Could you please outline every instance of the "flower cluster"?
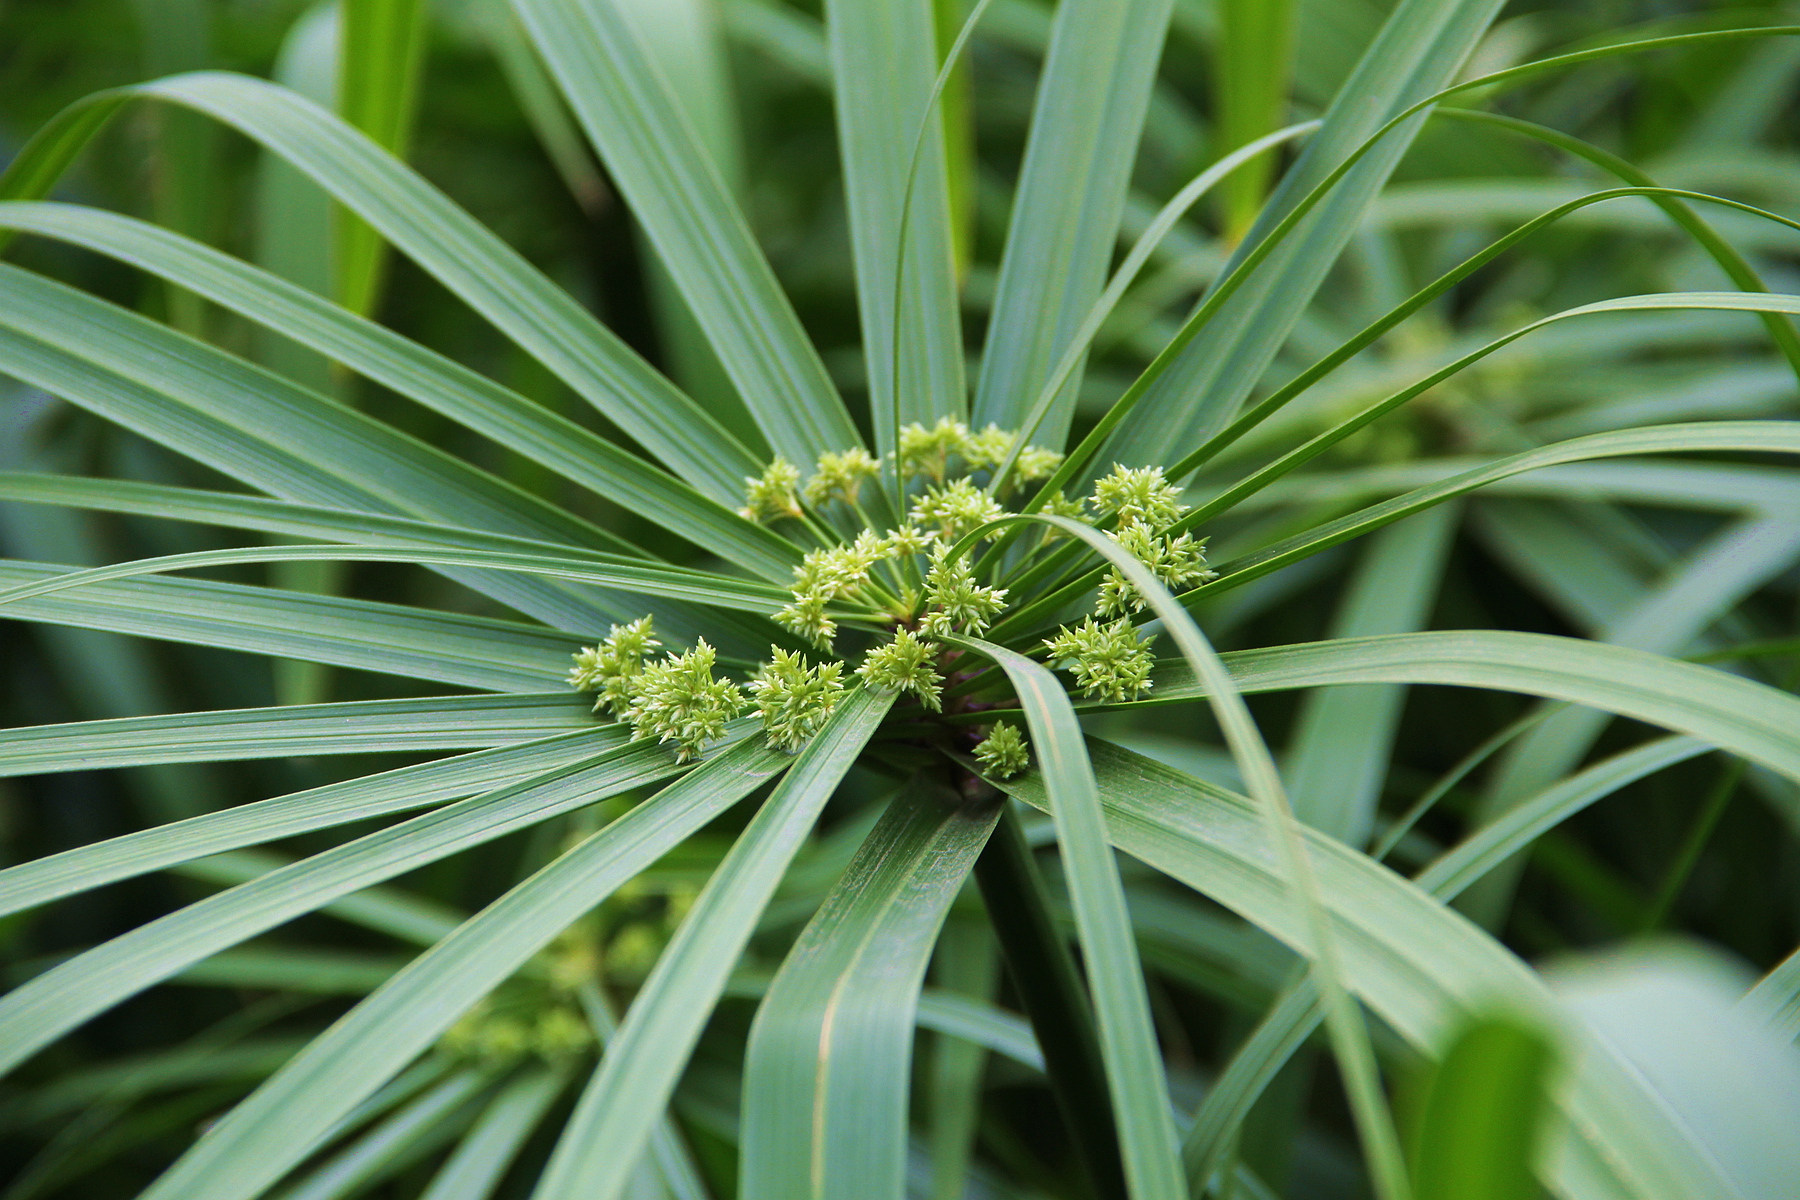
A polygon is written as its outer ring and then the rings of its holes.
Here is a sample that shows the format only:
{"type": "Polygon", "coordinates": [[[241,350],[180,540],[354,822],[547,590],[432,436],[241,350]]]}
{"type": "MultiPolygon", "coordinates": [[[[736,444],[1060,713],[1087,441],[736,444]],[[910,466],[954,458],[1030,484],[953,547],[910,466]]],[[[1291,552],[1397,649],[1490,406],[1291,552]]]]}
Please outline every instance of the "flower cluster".
{"type": "Polygon", "coordinates": [[[1029,765],[1029,753],[1022,735],[1017,727],[1007,722],[1002,721],[995,724],[981,743],[974,748],[974,756],[991,776],[1002,779],[1010,778],[1024,771],[1029,765]]]}
{"type": "Polygon", "coordinates": [[[826,615],[826,608],[830,603],[856,594],[868,583],[873,565],[894,553],[891,541],[865,529],[852,544],[807,552],[796,569],[792,603],[780,610],[774,617],[779,623],[822,649],[828,649],[837,629],[836,622],[826,615]]]}
{"type": "Polygon", "coordinates": [[[724,736],[726,722],[739,715],[747,704],[736,682],[714,676],[715,651],[702,637],[690,651],[645,667],[633,681],[632,698],[625,716],[639,737],[655,736],[661,743],[675,742],[679,761],[688,761],[703,746],[724,736]]]}
{"type": "Polygon", "coordinates": [[[913,693],[928,711],[941,711],[942,677],[934,667],[941,653],[939,647],[903,627],[896,631],[894,640],[869,652],[856,673],[872,686],[889,691],[905,691],[913,693]]]}
{"type": "Polygon", "coordinates": [[[800,476],[799,469],[778,455],[769,463],[761,477],[747,477],[746,505],[738,512],[748,520],[764,522],[783,517],[797,517],[802,515],[797,492],[800,476]]]}
{"type": "MultiPolygon", "coordinates": [[[[1180,500],[1180,490],[1165,480],[1161,467],[1134,469],[1118,465],[1111,473],[1097,481],[1091,503],[1097,512],[1117,519],[1111,538],[1146,566],[1170,590],[1179,593],[1217,576],[1205,566],[1205,543],[1187,534],[1171,537],[1167,530],[1188,511],[1180,500]]],[[[1142,612],[1147,602],[1117,568],[1110,571],[1101,586],[1096,611],[1102,618],[1142,612]]]]}
{"type": "MultiPolygon", "coordinates": [[[[880,476],[883,462],[860,449],[823,454],[803,486],[799,470],[778,458],[748,484],[745,518],[760,521],[799,517],[815,543],[795,569],[790,602],[773,615],[778,623],[829,654],[843,618],[863,628],[891,628],[891,636],[867,650],[853,674],[868,687],[910,695],[928,712],[944,711],[946,676],[957,653],[941,644],[947,638],[984,635],[1006,610],[1010,588],[981,579],[981,563],[958,542],[1009,514],[994,487],[1010,455],[1009,482],[1048,477],[1062,460],[1056,453],[1017,444],[1016,435],[992,425],[978,433],[947,417],[930,426],[903,427],[893,460],[907,506],[905,523],[881,533],[865,526],[851,538],[833,532],[822,506],[841,501],[867,526],[860,500],[864,485],[880,476]],[[972,476],[990,471],[986,486],[972,476]]],[[[793,753],[813,737],[840,704],[851,670],[845,661],[808,662],[801,653],[776,647],[744,686],[715,674],[716,653],[703,638],[689,651],[649,661],[659,645],[647,617],[613,629],[605,640],[576,654],[571,684],[600,694],[595,710],[608,709],[644,737],[671,743],[682,762],[723,736],[728,722],[753,706],[772,745],[793,753]]],[[[1215,576],[1206,567],[1203,541],[1170,532],[1186,511],[1179,488],[1158,469],[1115,466],[1084,499],[1050,494],[1038,508],[1048,514],[1105,525],[1109,536],[1170,590],[1184,591],[1215,576]]],[[[1051,664],[1069,670],[1085,696],[1113,704],[1135,700],[1151,687],[1150,640],[1132,621],[1147,605],[1139,590],[1115,567],[1102,579],[1091,615],[1042,642],[1051,664]]],[[[1000,721],[974,750],[984,769],[1001,779],[1027,768],[1030,754],[1020,729],[1000,721]]],[[[957,707],[980,674],[958,673],[957,707]]]]}
{"type": "Polygon", "coordinates": [[[1102,626],[1089,616],[1080,627],[1065,627],[1054,637],[1045,641],[1052,662],[1071,670],[1086,696],[1097,696],[1114,703],[1134,698],[1151,687],[1150,674],[1153,663],[1146,638],[1141,640],[1138,631],[1126,617],[1102,626]]]}
{"type": "Polygon", "coordinates": [[[574,657],[575,664],[567,681],[578,690],[600,693],[594,710],[606,707],[617,717],[625,717],[634,696],[635,681],[642,671],[644,657],[651,650],[662,646],[653,634],[651,617],[646,616],[623,626],[612,625],[609,636],[596,646],[582,649],[574,657]]]}
{"type": "Polygon", "coordinates": [[[980,634],[1005,607],[1006,589],[977,584],[972,565],[966,556],[950,558],[948,546],[940,543],[933,557],[932,565],[926,579],[926,606],[928,610],[920,625],[926,634],[941,636],[959,629],[970,634],[980,634]]]}
{"type": "Polygon", "coordinates": [[[790,752],[799,749],[818,729],[835,709],[844,691],[841,662],[830,662],[808,667],[801,655],[771,646],[772,660],[764,664],[748,686],[771,743],[790,752]]]}

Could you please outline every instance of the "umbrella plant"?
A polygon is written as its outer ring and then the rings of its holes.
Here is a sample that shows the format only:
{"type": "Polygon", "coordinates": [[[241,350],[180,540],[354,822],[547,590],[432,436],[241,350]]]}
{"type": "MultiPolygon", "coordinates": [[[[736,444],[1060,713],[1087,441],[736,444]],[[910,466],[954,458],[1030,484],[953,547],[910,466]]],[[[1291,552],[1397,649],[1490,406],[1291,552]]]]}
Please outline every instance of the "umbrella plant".
{"type": "MultiPolygon", "coordinates": [[[[1800,781],[1800,701],[1749,666],[1769,632],[1742,616],[1705,664],[1674,658],[1797,557],[1794,422],[1588,400],[1529,413],[1481,399],[1519,376],[1604,375],[1668,314],[1734,314],[1800,373],[1799,298],[1770,290],[1735,237],[1788,237],[1795,220],[1700,188],[1665,186],[1607,150],[1504,111],[1516,89],[1620,62],[1790,36],[1796,28],[1653,31],[1463,78],[1495,0],[1400,0],[1317,120],[1257,128],[1149,211],[1130,188],[1172,7],[1167,0],[1062,0],[1054,12],[977,358],[964,347],[967,165],[944,112],[969,103],[956,74],[989,0],[943,30],[925,0],[827,0],[818,47],[833,99],[863,360],[854,405],[812,344],[636,10],[609,0],[514,0],[516,50],[541,60],[748,419],[681,387],[398,157],[394,120],[344,120],[288,88],[242,75],[195,71],[92,95],[43,126],[0,179],[0,229],[108,255],[281,337],[337,371],[299,379],[27,268],[0,265],[0,371],[210,469],[213,488],[21,470],[0,474],[0,499],[242,531],[238,545],[93,566],[0,562],[0,614],[405,678],[440,693],[21,727],[0,735],[6,773],[373,752],[452,753],[140,828],[0,870],[0,908],[13,915],[151,872],[181,870],[230,886],[33,972],[0,1001],[0,1064],[18,1069],[94,1018],[170,980],[253,978],[255,940],[305,915],[332,911],[428,947],[402,963],[366,964],[343,1015],[302,1041],[241,1038],[286,1010],[246,1008],[242,1031],[187,1047],[183,1070],[234,1069],[257,1084],[235,1104],[200,1091],[204,1129],[143,1195],[164,1199],[345,1195],[416,1176],[426,1197],[683,1195],[901,1197],[923,1170],[936,1194],[1271,1195],[1238,1150],[1247,1113],[1322,1027],[1369,1185],[1382,1198],[1458,1195],[1430,1147],[1476,1127],[1487,1096],[1514,1097],[1488,1148],[1568,1197],[1754,1195],[1749,1167],[1677,1117],[1632,1054],[1582,1032],[1538,974],[1496,938],[1525,851],[1545,832],[1632,782],[1718,749],[1774,797],[1800,781]],[[44,197],[118,112],[150,104],[199,115],[244,134],[352,213],[363,289],[328,297],[155,223],[44,197]],[[1620,515],[1629,502],[1735,515],[1657,583],[1574,606],[1596,637],[1424,626],[1465,496],[1485,488],[1620,515]],[[1609,177],[1319,323],[1311,307],[1344,255],[1368,254],[1388,182],[1423,129],[1521,139],[1609,177]],[[1518,319],[1493,311],[1448,331],[1442,301],[1554,228],[1636,204],[1703,256],[1712,289],[1596,297],[1518,319]],[[605,419],[573,420],[366,316],[384,243],[472,309],[605,419]],[[1397,815],[1379,806],[1405,684],[1480,689],[1540,699],[1397,815]],[[1198,1087],[1152,953],[1157,899],[1180,898],[1176,955],[1260,970],[1238,1048],[1198,1087]],[[598,522],[331,395],[346,375],[397,394],[640,520],[598,522]],[[410,563],[490,608],[400,604],[181,573],[250,563],[410,563]],[[1214,651],[1242,598],[1314,586],[1342,546],[1368,547],[1327,638],[1214,651]],[[1191,309],[1134,324],[1196,205],[1228,185],[1243,219],[1191,309]],[[468,913],[408,900],[388,884],[517,834],[535,837],[468,913]],[[1055,1100],[1038,1142],[978,1133],[988,1054],[1055,1100]],[[1413,827],[1490,756],[1497,768],[1453,847],[1425,842],[1413,827]],[[1389,1106],[1393,1071],[1444,1056],[1410,1158],[1389,1106]],[[1147,362],[1096,409],[1082,383],[1104,340],[1147,343],[1147,362]],[[1311,689],[1279,768],[1245,695],[1311,689]],[[1224,753],[1184,765],[1131,731],[1169,716],[1224,753]],[[1610,714],[1663,732],[1590,762],[1610,714]],[[1256,171],[1288,161],[1260,210],[1256,171]],[[718,1014],[749,997],[748,1027],[718,1014]]],[[[1480,525],[1553,595],[1597,594],[1514,507],[1480,525]]],[[[1800,974],[1790,961],[1753,994],[1791,1036],[1800,974]]],[[[1599,518],[1557,526],[1571,552],[1603,535],[1599,518]]],[[[289,977],[328,966],[296,952],[289,977]]]]}

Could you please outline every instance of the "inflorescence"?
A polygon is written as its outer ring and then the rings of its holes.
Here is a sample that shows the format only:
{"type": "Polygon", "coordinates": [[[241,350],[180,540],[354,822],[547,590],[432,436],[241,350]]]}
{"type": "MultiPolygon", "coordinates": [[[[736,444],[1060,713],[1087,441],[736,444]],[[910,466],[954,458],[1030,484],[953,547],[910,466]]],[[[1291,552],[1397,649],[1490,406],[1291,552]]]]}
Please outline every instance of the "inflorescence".
{"type": "MultiPolygon", "coordinates": [[[[891,636],[867,650],[853,673],[871,687],[910,695],[927,712],[944,712],[947,670],[955,683],[975,677],[953,669],[961,652],[941,644],[949,636],[980,636],[1007,611],[1009,588],[981,580],[971,548],[953,546],[1011,513],[1002,502],[1015,488],[1053,475],[1063,456],[1040,447],[1023,446],[1002,473],[1016,435],[992,425],[975,434],[963,423],[945,417],[930,426],[907,424],[891,459],[878,459],[859,448],[821,455],[810,478],[779,457],[747,484],[743,518],[761,523],[793,522],[815,544],[795,569],[790,601],[773,619],[826,655],[833,654],[841,616],[868,613],[852,624],[891,630],[891,636]],[[903,522],[879,534],[863,508],[863,488],[880,477],[886,461],[910,499],[903,522]],[[846,520],[859,529],[851,536],[839,531],[846,520]]],[[[810,664],[801,652],[776,647],[744,686],[717,674],[716,650],[702,638],[688,651],[650,658],[660,646],[649,616],[613,628],[604,640],[575,654],[570,685],[597,694],[596,707],[631,725],[636,736],[672,744],[681,762],[725,736],[729,722],[753,707],[772,746],[796,752],[822,727],[845,694],[847,664],[834,658],[810,664]]],[[[1117,466],[1084,498],[1047,496],[1038,511],[1100,526],[1170,590],[1183,591],[1215,577],[1206,566],[1204,541],[1170,531],[1186,511],[1179,488],[1160,469],[1117,466]]],[[[1136,700],[1152,687],[1150,640],[1132,621],[1147,605],[1139,590],[1116,568],[1105,573],[1089,615],[1041,642],[1050,664],[1070,671],[1084,696],[1112,704],[1136,700]]],[[[1027,769],[1030,753],[1018,727],[999,720],[973,751],[988,774],[1003,779],[1027,769]]],[[[991,558],[1019,576],[1021,549],[991,558]]],[[[1049,545],[1057,531],[1047,529],[1032,544],[1049,545]]]]}

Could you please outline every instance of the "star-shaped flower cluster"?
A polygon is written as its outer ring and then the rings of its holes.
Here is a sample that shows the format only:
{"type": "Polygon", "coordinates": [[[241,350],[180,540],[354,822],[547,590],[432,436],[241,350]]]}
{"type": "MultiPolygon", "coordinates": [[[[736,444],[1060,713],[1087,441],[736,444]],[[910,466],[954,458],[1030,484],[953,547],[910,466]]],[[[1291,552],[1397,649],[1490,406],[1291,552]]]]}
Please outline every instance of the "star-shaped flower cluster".
{"type": "Polygon", "coordinates": [[[948,555],[949,546],[940,543],[926,580],[926,603],[928,611],[921,623],[921,628],[927,635],[942,636],[959,629],[972,635],[981,633],[1005,606],[1006,589],[979,585],[967,556],[952,558],[948,555]]]}
{"type": "Polygon", "coordinates": [[[1102,626],[1089,616],[1079,628],[1064,627],[1058,635],[1044,642],[1052,662],[1072,671],[1084,695],[1116,703],[1134,699],[1152,687],[1150,676],[1153,663],[1148,647],[1148,639],[1141,639],[1138,631],[1126,617],[1102,626]]]}
{"type": "Polygon", "coordinates": [[[655,737],[661,742],[675,744],[678,761],[688,761],[704,746],[723,737],[727,722],[741,713],[747,702],[735,681],[714,676],[715,651],[702,637],[690,651],[644,667],[633,685],[633,695],[625,717],[639,737],[655,737]]]}
{"type": "MultiPolygon", "coordinates": [[[[944,711],[946,674],[960,651],[944,648],[943,640],[985,634],[1007,608],[1010,588],[981,579],[982,567],[971,547],[952,553],[959,541],[1010,514],[1000,497],[1009,485],[1050,477],[1063,458],[1054,452],[1019,444],[1016,435],[993,425],[973,434],[965,423],[949,418],[901,428],[893,463],[907,520],[880,534],[860,506],[865,485],[881,477],[883,462],[860,448],[822,454],[810,479],[779,457],[748,483],[743,516],[761,522],[795,519],[799,538],[814,542],[794,571],[791,602],[774,614],[776,622],[830,653],[842,619],[864,628],[889,628],[891,636],[869,649],[853,672],[866,686],[909,694],[928,712],[944,711]],[[847,513],[827,506],[841,503],[864,528],[850,536],[840,532],[847,513]]],[[[571,684],[600,694],[595,709],[609,709],[642,736],[672,744],[683,762],[723,735],[727,722],[752,705],[772,746],[795,752],[816,734],[837,707],[847,687],[848,663],[832,660],[811,664],[798,652],[776,647],[743,687],[715,673],[716,653],[703,638],[688,652],[648,661],[658,642],[648,617],[613,629],[605,640],[576,654],[571,684]]],[[[1120,466],[1098,480],[1090,496],[1072,499],[1059,490],[1037,506],[1043,513],[1108,526],[1108,535],[1171,590],[1184,591],[1214,576],[1205,566],[1204,542],[1169,532],[1186,511],[1179,488],[1158,469],[1120,466]]],[[[1094,613],[1042,642],[1052,664],[1070,671],[1083,694],[1110,704],[1134,701],[1151,687],[1150,639],[1132,624],[1146,600],[1121,572],[1113,568],[1099,586],[1094,613]]],[[[1030,756],[1020,729],[1001,721],[974,750],[988,772],[1003,778],[1026,768],[1030,756]]]]}
{"type": "Polygon", "coordinates": [[[818,730],[835,709],[846,687],[841,677],[844,663],[833,661],[809,667],[801,655],[771,646],[772,660],[764,664],[748,686],[771,743],[790,752],[797,750],[818,730]]]}
{"type": "Polygon", "coordinates": [[[1017,727],[1003,720],[993,726],[984,740],[974,748],[974,756],[992,777],[1003,779],[1011,778],[1029,767],[1029,753],[1022,735],[1017,727]]]}
{"type": "Polygon", "coordinates": [[[604,706],[618,718],[625,715],[633,698],[635,682],[642,670],[645,654],[663,644],[654,637],[651,617],[647,616],[625,625],[612,624],[609,636],[596,646],[585,648],[574,655],[575,664],[567,680],[576,690],[598,692],[595,711],[604,706]]]}

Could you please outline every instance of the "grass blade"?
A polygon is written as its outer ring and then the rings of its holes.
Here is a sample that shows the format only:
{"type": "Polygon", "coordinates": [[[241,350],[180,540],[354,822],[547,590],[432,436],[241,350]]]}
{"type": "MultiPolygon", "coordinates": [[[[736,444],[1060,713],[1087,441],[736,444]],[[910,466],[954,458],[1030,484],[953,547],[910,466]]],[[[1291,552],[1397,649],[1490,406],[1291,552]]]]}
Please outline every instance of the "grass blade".
{"type": "Polygon", "coordinates": [[[861,439],[738,210],[662,78],[656,72],[624,13],[605,0],[513,0],[514,6],[585,129],[772,448],[797,465],[808,466],[823,452],[858,446],[861,439]]]}
{"type": "Polygon", "coordinates": [[[1003,668],[1017,693],[1029,727],[1034,758],[1053,799],[1052,806],[1089,981],[1117,1126],[1126,1180],[1132,1196],[1148,1200],[1184,1198],[1185,1192],[1163,1066],[1149,1013],[1148,998],[1115,862],[1107,845],[1095,783],[1075,714],[1063,689],[1048,670],[1013,650],[974,639],[952,638],[951,642],[988,658],[1003,668]]]}
{"type": "MultiPolygon", "coordinates": [[[[590,553],[564,543],[499,535],[439,523],[338,508],[326,508],[242,494],[106,479],[56,475],[37,472],[0,472],[0,499],[141,515],[282,534],[321,541],[410,543],[418,546],[565,555],[590,553]]],[[[646,566],[646,560],[592,552],[591,558],[646,566]]],[[[732,519],[748,530],[760,528],[733,515],[732,519]]]]}
{"type": "Polygon", "coordinates": [[[1127,579],[1162,621],[1191,669],[1204,684],[1213,715],[1261,813],[1268,840],[1274,847],[1307,935],[1301,949],[1311,960],[1311,975],[1318,986],[1338,1064],[1377,1193],[1387,1200],[1406,1200],[1411,1194],[1364,1020],[1342,985],[1339,957],[1322,898],[1295,819],[1271,755],[1224,664],[1191,617],[1144,564],[1105,533],[1066,518],[1038,517],[1087,543],[1127,579]]]}
{"type": "Polygon", "coordinates": [[[70,960],[9,993],[0,1004],[0,1069],[9,1069],[82,1022],[189,965],[338,898],[558,814],[677,773],[672,753],[661,747],[638,742],[498,791],[464,800],[328,850],[155,920],[70,960]]]}
{"type": "Polygon", "coordinates": [[[939,928],[999,815],[999,804],[968,808],[927,780],[894,800],[792,948],[758,1009],[745,1057],[740,1148],[740,1195],[748,1200],[854,1195],[900,1200],[906,1195],[906,1153],[915,1003],[939,928]]]}
{"type": "MultiPolygon", "coordinates": [[[[1164,447],[1189,443],[1222,426],[1253,387],[1361,221],[1362,212],[1400,160],[1425,117],[1419,115],[1370,150],[1298,229],[1272,251],[1262,266],[1219,311],[1216,318],[1179,353],[1114,436],[1103,457],[1134,464],[1164,461],[1164,447]]],[[[1227,267],[1239,264],[1308,193],[1394,115],[1448,83],[1501,7],[1499,0],[1403,0],[1393,10],[1328,109],[1324,125],[1286,175],[1227,267]]]]}
{"type": "MultiPolygon", "coordinates": [[[[14,606],[14,618],[118,632],[159,639],[325,663],[497,692],[539,692],[564,678],[579,638],[536,626],[386,604],[211,582],[151,578],[96,585],[73,597],[61,596],[22,601],[14,606]]],[[[0,559],[0,584],[14,585],[65,574],[64,567],[0,559]]]]}
{"type": "MultiPolygon", "coordinates": [[[[403,159],[410,137],[425,54],[426,4],[421,0],[340,0],[337,107],[344,120],[382,148],[403,159]]],[[[374,310],[382,282],[384,246],[378,231],[353,214],[339,212],[334,232],[333,258],[336,299],[350,311],[366,316],[374,310]]]]}
{"type": "Polygon", "coordinates": [[[534,1200],[614,1200],[629,1181],[698,1037],[774,889],[829,798],[893,701],[860,689],[847,695],[829,722],[804,750],[721,862],[636,997],[599,1068],[589,1082],[533,1195],[534,1200]]]}
{"type": "Polygon", "coordinates": [[[435,550],[403,544],[347,546],[330,544],[267,546],[188,553],[69,572],[0,591],[0,605],[110,581],[188,569],[257,562],[340,561],[393,562],[480,568],[597,585],[638,595],[670,598],[697,604],[770,615],[791,600],[791,594],[768,585],[740,582],[703,572],[637,565],[629,560],[604,561],[480,550],[435,550]]]}
{"type": "Polygon", "coordinates": [[[280,1200],[335,1200],[372,1189],[453,1139],[474,1116],[474,1104],[487,1080],[475,1072],[465,1071],[452,1076],[390,1115],[281,1193],[280,1200]]]}
{"type": "Polygon", "coordinates": [[[1089,1189],[1103,1200],[1127,1196],[1115,1113],[1091,1003],[1018,817],[1005,811],[976,866],[976,875],[992,930],[996,936],[1011,980],[1029,1019],[1034,1043],[1040,1050],[1037,1066],[1045,1072],[1077,1162],[1084,1171],[1089,1189]]]}
{"type": "MultiPolygon", "coordinates": [[[[1171,8],[1170,0],[1075,0],[1058,5],[1022,167],[987,336],[973,412],[974,424],[1017,428],[1099,294],[1110,262],[1171,8]]],[[[1042,422],[1038,441],[1060,446],[1072,416],[1078,379],[1072,379],[1042,422]]]]}
{"type": "MultiPolygon", "coordinates": [[[[1367,842],[1383,787],[1405,696],[1403,688],[1381,686],[1326,689],[1309,693],[1302,703],[1283,772],[1296,818],[1358,847],[1367,842]]],[[[1335,615],[1330,637],[1343,638],[1415,631],[1429,620],[1456,528],[1457,512],[1447,504],[1382,531],[1373,538],[1335,615]]]]}
{"type": "MultiPolygon", "coordinates": [[[[1447,500],[1525,471],[1591,459],[1659,453],[1720,451],[1800,453],[1800,428],[1792,421],[1720,421],[1651,427],[1591,435],[1511,455],[1324,524],[1221,566],[1221,579],[1183,595],[1183,603],[1190,603],[1202,596],[1242,584],[1299,559],[1447,500]]],[[[1186,518],[1176,524],[1189,527],[1186,518]]]]}
{"type": "Polygon", "coordinates": [[[500,898],[385,983],[230,1113],[147,1191],[144,1199],[179,1196],[186,1200],[249,1200],[304,1158],[323,1134],[454,1024],[478,1000],[509,977],[572,922],[787,765],[788,758],[754,738],[729,749],[599,831],[500,898]]]}
{"type": "MultiPolygon", "coordinates": [[[[1286,106],[1297,5],[1294,0],[1227,0],[1219,6],[1219,30],[1214,52],[1215,93],[1218,105],[1218,141],[1220,149],[1229,151],[1248,144],[1280,126],[1286,106]]],[[[1261,159],[1229,180],[1223,197],[1226,237],[1235,244],[1248,232],[1262,206],[1275,165],[1273,157],[1261,159]]]]}
{"type": "Polygon", "coordinates": [[[839,143],[855,258],[858,304],[878,452],[889,455],[899,425],[966,415],[966,392],[943,121],[926,111],[940,63],[931,0],[830,0],[826,12],[839,143]]]}
{"type": "MultiPolygon", "coordinates": [[[[1800,747],[1791,734],[1800,724],[1800,699],[1774,688],[1717,670],[1625,648],[1571,638],[1507,631],[1459,631],[1392,635],[1238,652],[1224,657],[1237,690],[1245,693],[1342,684],[1386,682],[1490,688],[1564,700],[1612,712],[1683,733],[1760,764],[1791,779],[1800,780],[1800,747]]],[[[1169,662],[1159,666],[1155,693],[1161,701],[1199,698],[1205,691],[1184,665],[1169,662]]]]}
{"type": "Polygon", "coordinates": [[[564,1071],[538,1070],[525,1073],[505,1086],[433,1177],[421,1200],[487,1200],[549,1109],[567,1085],[569,1079],[564,1071]]]}
{"type": "MultiPolygon", "coordinates": [[[[738,516],[736,511],[570,421],[409,340],[230,257],[128,217],[68,205],[0,201],[0,226],[75,243],[170,279],[228,309],[238,313],[468,427],[730,561],[771,579],[786,580],[799,554],[783,538],[738,516]]],[[[735,501],[742,487],[728,493],[735,501]]]]}
{"type": "Polygon", "coordinates": [[[170,866],[294,835],[420,808],[502,788],[622,746],[629,735],[615,726],[406,767],[191,817],[20,863],[0,871],[0,915],[25,910],[65,896],[170,866]]]}
{"type": "Polygon", "coordinates": [[[42,198],[83,146],[121,107],[135,99],[155,99],[197,109],[255,139],[297,167],[545,365],[682,478],[720,502],[738,503],[744,476],[758,471],[757,461],[713,420],[534,268],[413,172],[326,112],[287,91],[261,81],[220,73],[195,73],[100,94],[68,110],[35,136],[0,178],[0,199],[42,198]]]}
{"type": "Polygon", "coordinates": [[[454,696],[196,712],[0,729],[0,777],[160,763],[491,747],[595,727],[586,700],[569,692],[497,696],[454,696]]]}
{"type": "Polygon", "coordinates": [[[1411,1169],[1418,1200],[1532,1200],[1540,1194],[1532,1175],[1554,1050],[1547,1033],[1534,1024],[1508,1015],[1487,1015],[1468,1022],[1452,1037],[1419,1097],[1412,1137],[1411,1169]]]}
{"type": "MultiPolygon", "coordinates": [[[[1412,885],[1322,834],[1303,832],[1335,927],[1347,983],[1406,1040],[1430,1055],[1444,1030],[1480,1003],[1512,1002],[1527,1012],[1549,1013],[1551,1001],[1535,974],[1496,942],[1412,885]]],[[[1278,862],[1270,852],[1256,805],[1123,750],[1090,742],[1113,843],[1130,855],[1202,891],[1292,945],[1305,937],[1278,862]]],[[[1642,1091],[1642,1085],[1604,1051],[1585,1055],[1554,1097],[1563,1117],[1544,1166],[1546,1180],[1574,1197],[1638,1196],[1644,1200],[1721,1195],[1718,1172],[1642,1091]]],[[[1005,790],[1042,809],[1051,806],[1039,776],[1034,772],[1003,784],[1005,790]]]]}

